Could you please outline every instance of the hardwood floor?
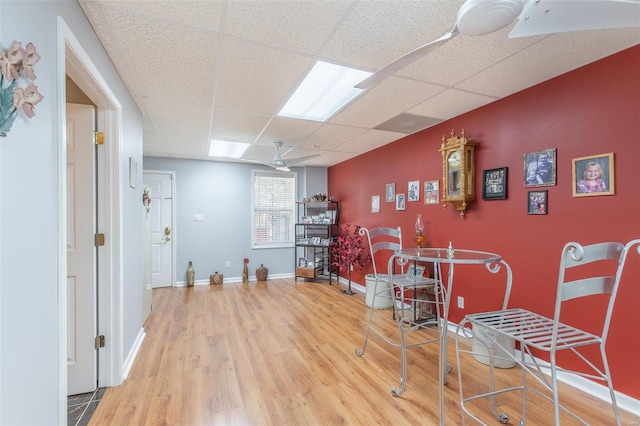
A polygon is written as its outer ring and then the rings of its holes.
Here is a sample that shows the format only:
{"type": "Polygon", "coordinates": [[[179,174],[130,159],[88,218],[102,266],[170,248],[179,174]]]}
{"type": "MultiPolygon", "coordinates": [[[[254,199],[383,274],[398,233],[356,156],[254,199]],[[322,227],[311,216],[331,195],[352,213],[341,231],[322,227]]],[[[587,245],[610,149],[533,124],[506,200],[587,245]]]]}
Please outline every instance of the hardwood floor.
{"type": "MultiPolygon", "coordinates": [[[[278,279],[265,282],[226,283],[221,286],[199,286],[192,288],[160,288],[153,291],[153,312],[145,327],[147,335],[127,380],[119,387],[107,389],[89,425],[313,425],[328,424],[369,425],[373,424],[430,425],[438,423],[437,343],[409,349],[406,391],[398,398],[391,396],[391,388],[399,385],[399,350],[372,336],[362,359],[355,356],[355,349],[362,345],[368,312],[363,295],[348,296],[341,293],[342,285],[278,279]]],[[[563,385],[561,391],[565,404],[577,409],[592,425],[613,425],[610,405],[563,385]]],[[[457,374],[454,369],[445,388],[445,421],[447,425],[461,424],[457,374]]],[[[464,359],[465,389],[482,389],[486,382],[486,367],[467,355],[464,359]]],[[[532,398],[528,408],[529,425],[548,425],[553,422],[551,404],[532,398]]],[[[511,416],[510,425],[519,423],[520,394],[498,396],[499,403],[511,416]]],[[[375,310],[376,320],[390,336],[398,332],[389,310],[375,310]]],[[[518,383],[519,369],[499,370],[500,383],[518,383]]],[[[623,412],[623,425],[640,424],[640,418],[623,412]]],[[[479,403],[486,423],[496,424],[484,403],[479,403]]],[[[450,337],[449,360],[455,365],[455,343],[450,337]]],[[[563,424],[573,424],[568,418],[563,424]]]]}

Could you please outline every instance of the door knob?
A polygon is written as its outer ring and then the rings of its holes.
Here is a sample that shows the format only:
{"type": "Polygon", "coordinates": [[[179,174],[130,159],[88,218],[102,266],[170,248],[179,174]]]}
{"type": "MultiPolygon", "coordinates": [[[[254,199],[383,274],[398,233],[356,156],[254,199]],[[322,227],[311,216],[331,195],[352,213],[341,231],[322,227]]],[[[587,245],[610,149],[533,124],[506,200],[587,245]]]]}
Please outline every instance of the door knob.
{"type": "Polygon", "coordinates": [[[169,227],[165,227],[164,230],[165,235],[170,235],[171,231],[169,227]]]}

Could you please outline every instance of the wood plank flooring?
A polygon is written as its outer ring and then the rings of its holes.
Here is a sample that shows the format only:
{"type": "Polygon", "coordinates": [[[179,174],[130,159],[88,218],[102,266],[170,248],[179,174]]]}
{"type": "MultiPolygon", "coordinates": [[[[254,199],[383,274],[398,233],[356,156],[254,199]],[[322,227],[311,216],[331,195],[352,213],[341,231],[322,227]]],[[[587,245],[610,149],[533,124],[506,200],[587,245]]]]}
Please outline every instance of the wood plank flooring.
{"type": "MultiPolygon", "coordinates": [[[[363,358],[355,357],[355,349],[362,346],[368,313],[363,294],[348,296],[341,293],[342,285],[279,279],[265,282],[227,283],[220,286],[199,286],[192,288],[160,288],[153,291],[153,313],[145,325],[147,335],[128,378],[121,386],[107,389],[89,425],[373,425],[434,425],[438,423],[438,345],[432,344],[409,349],[406,391],[398,398],[391,396],[391,388],[399,385],[399,351],[376,336],[371,337],[363,358]]],[[[613,425],[610,405],[563,385],[560,392],[567,406],[577,409],[593,425],[613,425]]],[[[461,424],[454,340],[450,337],[449,360],[455,365],[445,390],[445,421],[448,426],[461,424]]],[[[486,367],[467,355],[463,365],[465,389],[475,391],[486,388],[486,367]]],[[[551,404],[532,396],[528,409],[529,425],[548,425],[553,423],[551,404]]],[[[499,396],[499,405],[512,416],[509,424],[519,424],[520,394],[499,396]]],[[[375,317],[380,329],[391,336],[398,332],[389,310],[375,310],[375,317]]],[[[505,369],[497,376],[500,383],[519,383],[519,369],[505,369]]],[[[500,424],[491,417],[487,403],[478,402],[483,419],[490,424],[500,424]]],[[[640,424],[640,418],[623,412],[623,425],[640,424]]],[[[574,424],[568,417],[562,424],[574,424]]]]}

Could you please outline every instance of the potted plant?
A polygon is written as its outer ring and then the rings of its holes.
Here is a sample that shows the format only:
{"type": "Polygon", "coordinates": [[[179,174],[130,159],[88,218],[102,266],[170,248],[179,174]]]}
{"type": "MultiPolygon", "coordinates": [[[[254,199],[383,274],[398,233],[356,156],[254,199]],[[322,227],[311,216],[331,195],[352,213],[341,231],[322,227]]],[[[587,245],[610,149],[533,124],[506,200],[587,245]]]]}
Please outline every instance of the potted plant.
{"type": "Polygon", "coordinates": [[[348,271],[348,289],[342,292],[348,295],[354,294],[351,288],[351,272],[355,269],[362,270],[367,262],[371,260],[371,255],[365,252],[365,247],[363,243],[362,235],[360,232],[361,227],[357,225],[352,226],[351,223],[347,223],[342,234],[338,236],[331,246],[332,262],[332,266],[338,267],[340,271],[348,271]]]}

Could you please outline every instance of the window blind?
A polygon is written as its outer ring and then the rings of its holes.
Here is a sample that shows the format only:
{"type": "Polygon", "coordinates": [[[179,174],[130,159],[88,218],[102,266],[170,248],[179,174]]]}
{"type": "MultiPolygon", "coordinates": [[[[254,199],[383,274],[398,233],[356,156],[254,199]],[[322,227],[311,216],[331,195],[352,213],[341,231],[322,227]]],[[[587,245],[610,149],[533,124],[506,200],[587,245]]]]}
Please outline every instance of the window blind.
{"type": "Polygon", "coordinates": [[[271,247],[294,246],[295,201],[296,173],[290,173],[263,171],[254,170],[253,175],[253,202],[252,223],[253,227],[252,238],[252,247],[271,247]]]}

